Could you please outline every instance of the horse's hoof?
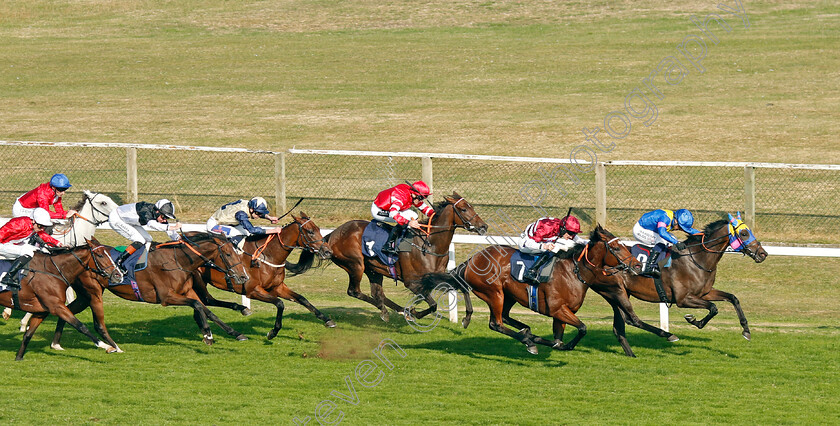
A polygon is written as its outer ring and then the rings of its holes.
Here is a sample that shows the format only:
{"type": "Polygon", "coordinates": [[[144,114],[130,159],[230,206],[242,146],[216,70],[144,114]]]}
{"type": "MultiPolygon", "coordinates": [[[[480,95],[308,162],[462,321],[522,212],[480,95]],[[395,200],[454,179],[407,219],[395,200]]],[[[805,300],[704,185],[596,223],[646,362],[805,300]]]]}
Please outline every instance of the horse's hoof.
{"type": "Polygon", "coordinates": [[[679,340],[679,339],[675,334],[674,336],[673,334],[666,339],[670,342],[675,342],[679,340]]]}
{"type": "Polygon", "coordinates": [[[462,321],[462,325],[464,329],[467,329],[469,324],[470,324],[470,319],[468,318],[464,318],[462,321]]]}
{"type": "Polygon", "coordinates": [[[684,317],[687,322],[691,323],[695,320],[695,316],[692,314],[686,314],[684,317]]]}
{"type": "Polygon", "coordinates": [[[745,339],[749,341],[751,340],[751,335],[749,331],[744,331],[742,334],[745,339]]]}
{"type": "Polygon", "coordinates": [[[59,344],[55,343],[51,343],[50,347],[55,350],[59,350],[62,351],[65,349],[59,344]]]}
{"type": "Polygon", "coordinates": [[[389,322],[389,314],[386,312],[388,311],[384,311],[380,313],[380,318],[385,322],[389,322]]]}
{"type": "Polygon", "coordinates": [[[114,347],[116,348],[116,353],[124,353],[124,351],[120,348],[118,346],[114,347]]]}
{"type": "Polygon", "coordinates": [[[330,319],[331,320],[327,320],[324,325],[328,328],[335,328],[336,326],[335,322],[334,321],[330,319]]]}
{"type": "Polygon", "coordinates": [[[11,316],[12,311],[8,308],[7,308],[3,310],[2,315],[3,320],[8,320],[11,316]]]}
{"type": "Polygon", "coordinates": [[[236,336],[236,340],[241,341],[249,340],[248,339],[248,337],[244,335],[240,334],[241,335],[236,336]]]}
{"type": "Polygon", "coordinates": [[[22,325],[20,328],[20,332],[23,333],[25,333],[27,330],[28,332],[29,326],[27,325],[22,325]]]}
{"type": "Polygon", "coordinates": [[[278,330],[273,329],[267,333],[267,339],[270,340],[271,340],[277,336],[278,332],[278,330]]]}
{"type": "Polygon", "coordinates": [[[246,308],[242,310],[241,313],[244,316],[249,316],[253,313],[252,312],[250,308],[246,308]]]}
{"type": "Polygon", "coordinates": [[[532,346],[527,346],[527,351],[532,354],[535,355],[539,354],[538,353],[538,350],[536,346],[534,345],[532,346]]]}
{"type": "Polygon", "coordinates": [[[108,348],[110,349],[106,349],[106,353],[110,354],[112,353],[116,353],[119,351],[116,348],[112,347],[108,348]]]}
{"type": "Polygon", "coordinates": [[[213,338],[205,336],[203,339],[203,342],[209,346],[213,344],[215,342],[213,338]]]}

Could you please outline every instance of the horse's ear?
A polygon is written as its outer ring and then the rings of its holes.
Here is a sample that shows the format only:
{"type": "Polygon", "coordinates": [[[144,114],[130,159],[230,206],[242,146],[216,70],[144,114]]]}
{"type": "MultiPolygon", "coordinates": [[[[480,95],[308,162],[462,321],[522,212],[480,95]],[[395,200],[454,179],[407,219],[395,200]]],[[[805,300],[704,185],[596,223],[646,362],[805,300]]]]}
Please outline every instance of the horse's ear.
{"type": "Polygon", "coordinates": [[[739,221],[742,220],[741,215],[739,210],[737,213],[737,218],[739,221]]]}
{"type": "Polygon", "coordinates": [[[736,221],[734,217],[730,214],[728,214],[728,216],[730,223],[736,223],[736,221]]]}
{"type": "Polygon", "coordinates": [[[293,219],[293,220],[297,222],[298,220],[299,222],[299,218],[294,215],[295,214],[290,214],[290,215],[293,219]]]}
{"type": "Polygon", "coordinates": [[[91,191],[87,190],[83,190],[83,193],[89,198],[93,197],[94,194],[91,191]]]}
{"type": "Polygon", "coordinates": [[[453,191],[452,195],[453,199],[457,199],[464,198],[460,196],[457,192],[453,190],[453,191]]]}
{"type": "Polygon", "coordinates": [[[298,213],[300,213],[300,217],[302,218],[306,218],[308,219],[309,217],[305,212],[301,211],[298,213]]]}

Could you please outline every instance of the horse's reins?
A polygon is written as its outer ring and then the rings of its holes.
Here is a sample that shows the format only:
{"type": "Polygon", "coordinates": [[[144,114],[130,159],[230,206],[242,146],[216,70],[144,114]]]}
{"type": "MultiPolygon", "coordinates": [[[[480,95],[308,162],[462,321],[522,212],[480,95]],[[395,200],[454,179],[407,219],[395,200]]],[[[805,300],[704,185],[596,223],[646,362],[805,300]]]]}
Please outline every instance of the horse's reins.
{"type": "MultiPolygon", "coordinates": [[[[179,245],[187,248],[191,251],[204,262],[206,266],[216,270],[225,274],[225,278],[229,288],[232,288],[233,283],[231,281],[231,272],[232,268],[242,263],[241,262],[233,265],[230,265],[227,261],[224,256],[221,256],[223,262],[225,263],[226,269],[223,269],[210,259],[200,253],[198,250],[194,248],[195,244],[191,241],[181,232],[181,239],[176,241],[172,241],[164,243],[158,244],[157,247],[175,246],[179,245]]],[[[221,255],[221,250],[223,246],[216,243],[215,238],[211,235],[213,241],[221,255]]],[[[226,244],[230,243],[229,240],[226,244]]]]}
{"type": "Polygon", "coordinates": [[[622,260],[609,244],[619,239],[620,238],[616,237],[607,242],[602,241],[607,249],[615,258],[620,263],[615,266],[605,266],[600,268],[595,265],[589,260],[587,255],[589,248],[589,244],[586,245],[577,259],[577,263],[581,261],[581,259],[585,259],[587,264],[589,264],[592,268],[586,267],[591,271],[600,269],[603,275],[608,276],[612,276],[619,272],[629,269],[629,266],[623,261],[633,256],[632,255],[622,260]],[[612,272],[607,273],[608,267],[612,272]]]}

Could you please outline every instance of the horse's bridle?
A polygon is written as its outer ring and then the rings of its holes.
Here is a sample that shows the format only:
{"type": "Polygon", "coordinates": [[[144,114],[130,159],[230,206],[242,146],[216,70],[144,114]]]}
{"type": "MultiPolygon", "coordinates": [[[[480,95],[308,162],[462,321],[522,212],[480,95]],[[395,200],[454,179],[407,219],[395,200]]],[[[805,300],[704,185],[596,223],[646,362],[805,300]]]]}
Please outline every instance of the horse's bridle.
{"type": "MultiPolygon", "coordinates": [[[[707,242],[711,243],[728,237],[732,234],[728,233],[707,241],[705,239],[705,233],[700,233],[702,242],[689,245],[686,246],[688,255],[692,261],[698,268],[710,273],[714,271],[712,269],[708,269],[699,264],[694,257],[695,252],[691,252],[690,248],[694,247],[701,246],[705,252],[720,254],[725,253],[729,244],[725,245],[723,250],[713,250],[708,248],[705,243],[707,242]]],[[[736,250],[736,252],[741,252],[745,255],[749,256],[754,259],[757,254],[748,248],[747,244],[742,244],[740,249],[736,250]]],[[[742,226],[746,226],[746,224],[742,223],[735,227],[734,228],[734,236],[739,239],[738,229],[742,226]]]]}
{"type": "Polygon", "coordinates": [[[298,248],[309,251],[311,253],[316,253],[318,250],[311,245],[319,242],[323,244],[325,238],[315,239],[308,238],[307,231],[304,226],[311,221],[311,218],[307,218],[305,222],[301,223],[295,220],[287,226],[294,224],[298,226],[298,237],[295,243],[299,243],[303,239],[303,245],[296,245],[294,246],[285,244],[279,234],[278,237],[278,241],[282,247],[290,251],[298,248]]]}
{"type": "Polygon", "coordinates": [[[84,194],[86,200],[90,201],[91,208],[93,213],[92,216],[93,220],[86,218],[82,216],[77,212],[76,216],[94,225],[94,226],[98,226],[108,221],[109,214],[97,209],[96,205],[94,201],[96,197],[102,193],[94,193],[93,197],[88,197],[87,194],[84,194]],[[97,213],[104,216],[104,220],[97,220],[95,214],[97,213]]]}
{"type": "Polygon", "coordinates": [[[593,272],[597,269],[601,269],[602,274],[606,276],[611,276],[623,271],[631,270],[632,268],[623,261],[632,258],[632,254],[622,259],[611,246],[610,244],[620,239],[619,237],[615,237],[608,241],[601,240],[597,242],[604,243],[604,244],[608,251],[617,261],[619,265],[611,266],[604,265],[603,267],[599,268],[588,259],[587,253],[589,249],[588,243],[584,248],[577,260],[579,264],[581,259],[584,259],[589,266],[585,267],[593,272]]]}
{"type": "Polygon", "coordinates": [[[180,240],[162,244],[170,245],[171,244],[181,244],[183,250],[183,247],[187,247],[192,252],[204,261],[204,265],[212,269],[216,270],[225,274],[225,279],[229,287],[233,287],[231,280],[237,281],[240,285],[245,283],[239,283],[240,278],[231,271],[237,266],[242,264],[242,261],[232,264],[229,262],[222,250],[226,245],[230,244],[232,245],[231,241],[226,238],[223,244],[219,244],[216,240],[219,238],[216,234],[210,233],[210,237],[216,246],[225,268],[220,267],[210,259],[203,255],[195,249],[196,244],[189,240],[182,232],[180,240]]]}

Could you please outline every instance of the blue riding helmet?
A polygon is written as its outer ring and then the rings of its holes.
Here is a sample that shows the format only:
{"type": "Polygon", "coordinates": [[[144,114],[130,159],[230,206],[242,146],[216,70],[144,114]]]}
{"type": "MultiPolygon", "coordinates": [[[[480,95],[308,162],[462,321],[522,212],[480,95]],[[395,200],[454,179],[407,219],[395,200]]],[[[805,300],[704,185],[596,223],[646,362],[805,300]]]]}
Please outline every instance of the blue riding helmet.
{"type": "Polygon", "coordinates": [[[701,233],[701,232],[693,228],[694,219],[692,214],[689,210],[685,209],[679,209],[674,212],[674,217],[676,221],[679,225],[681,229],[685,232],[689,234],[697,234],[701,233]]]}
{"type": "Polygon", "coordinates": [[[49,183],[53,187],[60,190],[65,190],[72,186],[67,176],[61,173],[57,173],[52,176],[49,183]]]}
{"type": "Polygon", "coordinates": [[[248,203],[248,207],[256,213],[261,216],[266,216],[270,214],[270,212],[267,206],[267,202],[261,197],[253,197],[248,203]]]}

